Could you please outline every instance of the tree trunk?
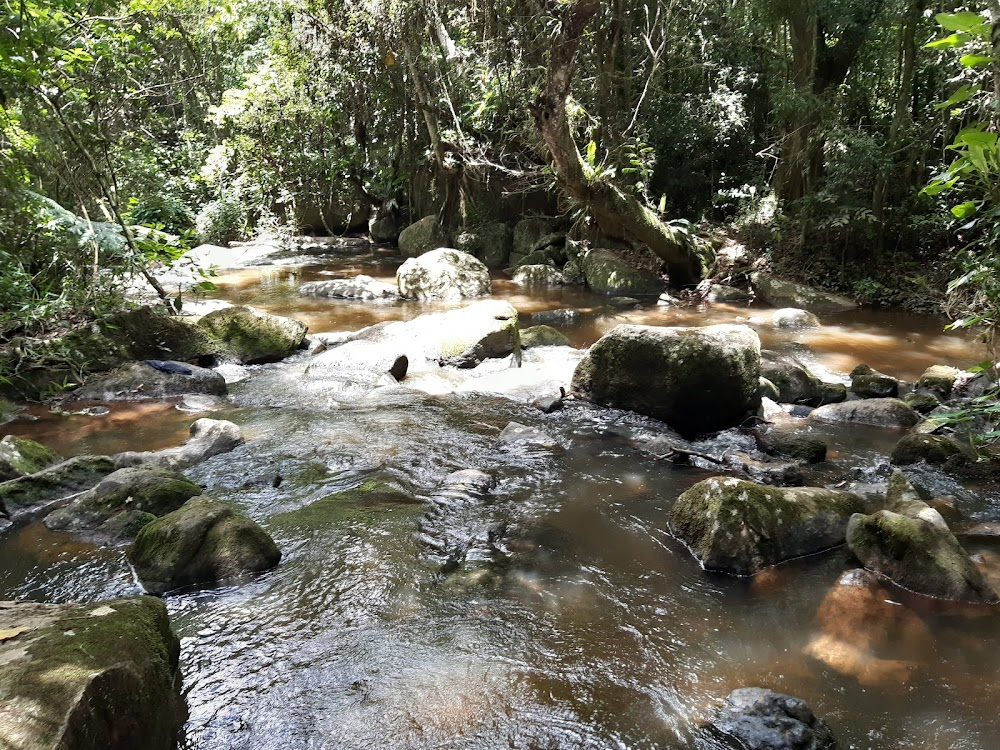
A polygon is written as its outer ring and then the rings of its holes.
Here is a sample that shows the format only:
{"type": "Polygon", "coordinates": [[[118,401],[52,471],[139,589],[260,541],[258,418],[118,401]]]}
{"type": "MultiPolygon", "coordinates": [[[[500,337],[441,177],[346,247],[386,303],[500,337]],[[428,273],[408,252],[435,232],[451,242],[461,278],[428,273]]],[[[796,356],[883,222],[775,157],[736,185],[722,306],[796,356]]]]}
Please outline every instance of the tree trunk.
{"type": "Polygon", "coordinates": [[[708,274],[714,261],[710,250],[698,248],[686,232],[663,224],[655,212],[608,182],[593,175],[581,157],[568,120],[566,106],[581,38],[588,23],[601,7],[600,0],[576,0],[565,7],[559,32],[553,42],[544,89],[531,108],[536,126],[547,147],[558,184],[588,208],[605,234],[623,236],[645,245],[666,263],[672,285],[694,285],[708,274]]]}

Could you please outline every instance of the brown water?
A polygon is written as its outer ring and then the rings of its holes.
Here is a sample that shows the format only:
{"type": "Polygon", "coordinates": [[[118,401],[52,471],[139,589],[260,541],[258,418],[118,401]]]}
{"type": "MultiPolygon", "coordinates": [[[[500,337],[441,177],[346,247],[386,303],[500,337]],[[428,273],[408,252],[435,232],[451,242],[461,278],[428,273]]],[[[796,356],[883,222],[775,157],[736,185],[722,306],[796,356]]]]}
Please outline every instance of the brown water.
{"type": "MultiPolygon", "coordinates": [[[[801,696],[832,725],[844,749],[990,750],[1000,736],[1000,622],[995,611],[959,611],[929,605],[895,590],[890,597],[926,626],[926,637],[886,645],[884,657],[912,662],[906,681],[888,669],[863,684],[802,653],[821,630],[816,609],[850,561],[844,549],[789,563],[749,581],[707,574],[665,530],[664,514],[679,493],[708,473],[649,460],[633,446],[662,432],[661,424],[632,415],[579,405],[549,416],[499,397],[402,394],[366,406],[325,408],[298,398],[294,378],[280,377],[289,364],[252,368],[251,378],[231,386],[233,409],[220,415],[242,425],[249,444],[188,471],[192,478],[264,525],[285,552],[275,571],[238,585],[172,594],[166,600],[182,643],[184,690],[191,711],[183,746],[192,750],[271,750],[381,748],[711,748],[695,728],[732,688],[757,684],[801,696]],[[393,482],[423,501],[419,504],[354,505],[330,496],[374,476],[393,482]],[[500,483],[490,498],[436,492],[445,474],[460,468],[483,468],[500,483]],[[540,426],[559,441],[559,451],[499,447],[496,434],[510,420],[540,426]],[[457,569],[444,574],[441,548],[466,550],[457,569]]],[[[121,550],[100,550],[35,524],[0,539],[0,599],[81,600],[136,593],[121,550]]],[[[937,333],[938,322],[867,312],[840,317],[821,331],[784,337],[759,327],[769,344],[805,354],[809,345],[819,364],[868,362],[884,371],[912,378],[928,363],[974,363],[978,354],[959,337],[937,333]]],[[[440,307],[415,303],[373,304],[298,299],[293,287],[342,265],[243,271],[223,278],[222,296],[306,319],[314,329],[347,330],[440,307]]],[[[160,447],[192,420],[170,407],[115,407],[109,417],[47,417],[28,426],[69,452],[160,447]]],[[[609,311],[598,297],[566,290],[528,296],[502,283],[498,292],[526,313],[569,306],[585,313],[567,332],[582,345],[619,322],[706,324],[761,315],[763,311],[740,309],[609,311]]],[[[899,434],[878,430],[799,425],[830,442],[835,458],[815,479],[826,482],[874,471],[899,434]]],[[[995,496],[961,495],[964,510],[979,517],[1000,517],[995,496]]],[[[1000,553],[985,549],[992,572],[1000,571],[1000,553]]],[[[352,260],[358,272],[378,269],[352,260]]]]}

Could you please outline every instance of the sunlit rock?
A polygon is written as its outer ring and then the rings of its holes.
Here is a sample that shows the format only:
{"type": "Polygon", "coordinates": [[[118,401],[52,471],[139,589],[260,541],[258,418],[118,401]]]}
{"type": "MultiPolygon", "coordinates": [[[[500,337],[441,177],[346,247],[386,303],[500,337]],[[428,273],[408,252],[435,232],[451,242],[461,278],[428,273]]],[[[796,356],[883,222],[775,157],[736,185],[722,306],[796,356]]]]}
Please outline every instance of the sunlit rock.
{"type": "Polygon", "coordinates": [[[278,361],[290,355],[302,345],[307,329],[303,323],[292,319],[273,315],[245,306],[237,306],[216,311],[202,317],[196,324],[200,332],[207,338],[211,355],[218,361],[240,364],[255,364],[278,361]]]}
{"type": "Polygon", "coordinates": [[[911,428],[921,420],[917,412],[900,400],[892,398],[873,398],[830,404],[817,408],[810,414],[810,418],[818,422],[851,423],[894,428],[911,428]]]}
{"type": "Polygon", "coordinates": [[[15,521],[24,520],[43,514],[68,497],[93,486],[115,469],[114,459],[106,456],[85,456],[74,457],[62,462],[51,465],[37,472],[0,483],[0,515],[15,521]]]}
{"type": "Polygon", "coordinates": [[[395,285],[383,283],[367,275],[359,275],[350,279],[338,279],[327,281],[315,281],[302,284],[297,291],[304,296],[364,300],[395,299],[399,298],[399,290],[395,285]]]}
{"type": "Polygon", "coordinates": [[[808,311],[795,308],[781,308],[773,312],[771,316],[771,321],[774,326],[781,329],[806,329],[819,328],[821,324],[817,316],[808,311]]]}
{"type": "Polygon", "coordinates": [[[397,271],[397,281],[400,295],[407,299],[441,299],[454,300],[489,295],[493,289],[488,269],[484,263],[473,256],[452,248],[441,247],[404,262],[397,271]]]}
{"type": "Polygon", "coordinates": [[[224,377],[213,370],[175,361],[148,360],[128,364],[108,375],[96,376],[71,394],[70,400],[81,401],[132,401],[161,399],[184,394],[201,394],[223,396],[228,393],[224,377]]]}
{"type": "Polygon", "coordinates": [[[598,293],[617,295],[659,295],[664,291],[665,283],[651,272],[640,269],[622,258],[612,250],[600,248],[594,248],[582,258],[582,267],[589,287],[598,293]]]}
{"type": "Polygon", "coordinates": [[[6,435],[0,441],[0,482],[36,473],[60,461],[60,457],[56,453],[45,446],[32,440],[6,435]]]}
{"type": "Polygon", "coordinates": [[[451,238],[447,231],[439,222],[436,215],[429,215],[403,229],[399,235],[398,244],[401,255],[405,258],[416,258],[436,248],[446,247],[450,244],[451,238]]]}
{"type": "Polygon", "coordinates": [[[242,432],[238,426],[229,421],[200,418],[191,425],[189,438],[181,446],[155,451],[118,453],[114,458],[114,464],[116,468],[142,465],[155,466],[169,469],[178,470],[192,466],[216,455],[231,451],[245,442],[242,432]]]}
{"type": "Polygon", "coordinates": [[[522,286],[550,287],[563,285],[564,279],[560,271],[552,266],[542,264],[540,265],[521,265],[514,273],[512,277],[513,282],[522,286]]]}
{"type": "Polygon", "coordinates": [[[764,273],[756,272],[751,275],[751,280],[758,297],[774,307],[783,308],[801,308],[815,313],[830,312],[838,312],[855,309],[858,305],[854,301],[842,296],[823,291],[809,286],[774,277],[764,273]]]}
{"type": "Polygon", "coordinates": [[[710,728],[742,750],[836,750],[837,744],[831,729],[823,720],[815,716],[807,704],[801,699],[760,688],[744,688],[732,691],[724,705],[710,723],[710,728]]]}

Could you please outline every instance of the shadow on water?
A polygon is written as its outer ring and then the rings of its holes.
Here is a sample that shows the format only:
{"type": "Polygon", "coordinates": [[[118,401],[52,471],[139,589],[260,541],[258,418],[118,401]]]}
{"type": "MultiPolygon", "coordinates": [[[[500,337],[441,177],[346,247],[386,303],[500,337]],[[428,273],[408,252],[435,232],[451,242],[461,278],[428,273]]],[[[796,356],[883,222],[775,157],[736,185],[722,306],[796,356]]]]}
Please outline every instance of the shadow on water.
{"type": "MultiPolygon", "coordinates": [[[[708,574],[666,531],[665,514],[678,495],[708,473],[653,460],[634,446],[663,432],[663,425],[637,416],[579,405],[548,416],[502,398],[471,395],[439,397],[403,390],[381,401],[350,406],[296,399],[295,383],[277,365],[253,370],[250,378],[232,387],[233,410],[224,414],[245,429],[248,444],[187,471],[191,478],[264,525],[285,553],[277,569],[236,585],[173,593],[165,598],[182,642],[183,689],[191,711],[183,747],[192,750],[511,748],[710,748],[695,729],[733,688],[758,684],[801,696],[834,727],[843,747],[984,749],[998,737],[1000,628],[995,611],[976,617],[915,608],[931,636],[893,653],[915,665],[908,682],[863,685],[802,653],[821,628],[816,609],[850,562],[842,548],[781,566],[749,581],[708,574]],[[492,494],[441,494],[440,484],[453,470],[486,470],[498,480],[492,494]],[[500,445],[498,433],[511,420],[539,427],[556,439],[552,451],[500,445]],[[367,501],[354,490],[377,478],[406,497],[367,501]]],[[[15,531],[0,543],[0,597],[61,601],[101,598],[137,592],[121,549],[100,550],[35,524],[15,531]]],[[[890,373],[913,375],[927,362],[972,361],[944,354],[957,338],[911,328],[893,334],[893,317],[869,314],[815,332],[770,340],[793,348],[806,343],[831,368],[838,358],[858,357],[890,373]],[[915,332],[929,352],[903,356],[915,332]]],[[[392,276],[383,266],[346,266],[268,269],[274,280],[262,286],[253,268],[238,283],[223,276],[224,296],[308,319],[315,328],[348,329],[441,307],[415,304],[372,305],[300,300],[294,285],[329,271],[392,276]]],[[[765,314],[745,309],[608,311],[594,296],[566,290],[529,298],[505,283],[497,289],[526,313],[567,306],[587,311],[568,333],[582,345],[619,322],[663,324],[730,322],[765,314]]],[[[63,421],[64,440],[105,452],[178,440],[192,417],[167,408],[125,408],[121,422],[63,421]]],[[[878,462],[899,435],[876,429],[851,430],[794,424],[830,441],[833,460],[823,481],[878,462]]],[[[60,429],[55,423],[34,434],[55,443],[60,429]]]]}

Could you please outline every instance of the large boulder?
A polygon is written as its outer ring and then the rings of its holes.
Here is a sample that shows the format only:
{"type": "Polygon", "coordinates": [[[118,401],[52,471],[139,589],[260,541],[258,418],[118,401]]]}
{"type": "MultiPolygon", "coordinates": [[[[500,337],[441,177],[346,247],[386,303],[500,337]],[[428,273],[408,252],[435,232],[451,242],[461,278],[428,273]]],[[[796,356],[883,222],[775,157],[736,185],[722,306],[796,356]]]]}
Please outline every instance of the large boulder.
{"type": "Polygon", "coordinates": [[[596,342],[578,366],[573,376],[572,389],[583,398],[606,406],[638,412],[666,422],[683,434],[690,435],[718,430],[739,423],[747,413],[757,409],[760,371],[760,343],[757,334],[746,326],[719,325],[700,328],[674,328],[628,325],[620,325],[596,342]]]}
{"type": "Polygon", "coordinates": [[[455,243],[457,249],[475,256],[489,268],[501,268],[507,263],[511,253],[512,245],[512,230],[507,224],[500,222],[493,222],[468,229],[457,236],[455,243]]]}
{"type": "Polygon", "coordinates": [[[43,604],[24,602],[0,602],[0,737],[0,746],[13,750],[173,750],[186,713],[179,692],[179,641],[171,630],[165,605],[153,597],[137,597],[86,604],[43,604]]]}
{"type": "Polygon", "coordinates": [[[212,583],[268,570],[279,564],[281,553],[270,536],[258,525],[248,518],[238,514],[228,506],[206,496],[190,499],[181,508],[146,525],[139,533],[129,553],[129,559],[144,589],[150,593],[159,594],[187,585],[212,583]]]}
{"type": "Polygon", "coordinates": [[[837,750],[837,744],[832,731],[826,723],[817,717],[803,700],[762,688],[741,688],[733,691],[728,697],[726,703],[710,723],[711,728],[729,742],[734,749],[743,750],[837,750]]]}
{"type": "Polygon", "coordinates": [[[44,445],[28,439],[20,438],[10,435],[5,435],[0,441],[0,482],[36,473],[60,461],[60,457],[44,445]]]}
{"type": "Polygon", "coordinates": [[[949,398],[956,383],[963,372],[951,366],[935,365],[926,369],[917,382],[917,388],[931,391],[944,399],[949,398]]]}
{"type": "Polygon", "coordinates": [[[668,523],[671,532],[686,545],[706,569],[738,575],[752,575],[767,567],[842,544],[849,519],[864,508],[862,498],[851,493],[812,487],[777,488],[729,477],[716,477],[700,482],[681,494],[669,512],[668,523]]]}
{"type": "Polygon", "coordinates": [[[751,282],[758,296],[770,305],[780,308],[799,308],[816,313],[831,312],[838,312],[855,309],[858,305],[853,300],[798,283],[778,278],[756,271],[751,277],[751,282]]]}
{"type": "Polygon", "coordinates": [[[407,299],[445,299],[452,300],[489,295],[493,291],[489,271],[485,264],[473,256],[451,248],[439,248],[422,254],[419,258],[410,258],[401,265],[397,272],[397,281],[400,295],[407,299]]]}
{"type": "Polygon", "coordinates": [[[795,308],[783,308],[773,311],[771,321],[774,326],[781,329],[789,329],[793,330],[819,328],[821,324],[817,316],[808,311],[795,308]]]}
{"type": "Polygon", "coordinates": [[[400,252],[404,258],[415,258],[436,248],[447,247],[450,243],[450,236],[448,232],[440,223],[434,214],[423,218],[407,227],[399,234],[398,243],[400,252]]]}
{"type": "Polygon", "coordinates": [[[921,420],[919,414],[904,402],[893,398],[873,398],[826,405],[816,409],[810,415],[810,419],[821,422],[836,423],[851,423],[893,428],[911,428],[921,420]]]}
{"type": "Polygon", "coordinates": [[[930,464],[944,464],[950,458],[963,452],[962,447],[949,437],[940,435],[912,433],[905,436],[899,441],[893,449],[890,458],[892,463],[898,465],[909,465],[924,461],[930,464]]]}
{"type": "Polygon", "coordinates": [[[666,286],[657,276],[647,271],[637,268],[609,249],[595,248],[585,255],[582,260],[582,268],[586,278],[587,285],[596,292],[615,295],[660,295],[666,286]]]}
{"type": "Polygon", "coordinates": [[[103,479],[97,485],[76,498],[68,505],[58,509],[46,517],[44,523],[49,529],[79,531],[98,531],[115,538],[132,536],[149,521],[178,509],[189,499],[201,494],[202,489],[181,474],[171,470],[155,467],[131,467],[117,470],[103,479]]]}
{"type": "Polygon", "coordinates": [[[571,341],[562,333],[556,329],[546,325],[539,325],[520,330],[521,344],[522,348],[526,349],[534,347],[549,346],[572,346],[571,341]]]}
{"type": "Polygon", "coordinates": [[[196,325],[209,342],[210,353],[219,361],[240,364],[255,364],[279,361],[301,348],[307,329],[306,325],[293,319],[272,315],[247,306],[234,306],[211,312],[200,319],[196,325]]]}
{"type": "Polygon", "coordinates": [[[539,248],[539,244],[542,239],[551,235],[555,232],[555,225],[552,219],[541,217],[528,217],[518,222],[514,227],[512,241],[512,260],[516,260],[531,253],[539,248]]]}
{"type": "Polygon", "coordinates": [[[559,270],[549,265],[521,265],[514,273],[512,277],[513,282],[522,286],[533,286],[544,287],[561,286],[564,282],[563,277],[559,270]]]}
{"type": "Polygon", "coordinates": [[[154,451],[118,453],[114,458],[113,463],[116,468],[144,465],[176,470],[180,470],[204,461],[213,456],[231,451],[245,442],[242,432],[238,426],[230,421],[201,418],[192,423],[188,440],[180,446],[154,451]]]}
{"type": "Polygon", "coordinates": [[[162,399],[185,394],[201,394],[223,396],[228,393],[224,377],[213,370],[175,361],[148,360],[129,364],[110,374],[92,380],[71,394],[70,400],[81,401],[130,401],[162,399]]]}
{"type": "Polygon", "coordinates": [[[14,521],[27,519],[44,513],[70,496],[92,487],[115,469],[114,459],[106,456],[78,456],[50,466],[38,472],[0,483],[0,514],[14,521]]]}
{"type": "Polygon", "coordinates": [[[761,352],[761,376],[774,384],[778,391],[777,402],[818,406],[823,400],[822,383],[800,362],[792,356],[766,350],[761,352]]]}
{"type": "Polygon", "coordinates": [[[308,282],[299,286],[298,293],[304,296],[362,300],[367,301],[379,299],[398,299],[399,291],[395,285],[383,283],[367,275],[359,275],[350,279],[342,279],[308,282]]]}

